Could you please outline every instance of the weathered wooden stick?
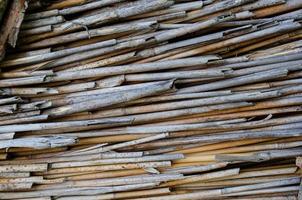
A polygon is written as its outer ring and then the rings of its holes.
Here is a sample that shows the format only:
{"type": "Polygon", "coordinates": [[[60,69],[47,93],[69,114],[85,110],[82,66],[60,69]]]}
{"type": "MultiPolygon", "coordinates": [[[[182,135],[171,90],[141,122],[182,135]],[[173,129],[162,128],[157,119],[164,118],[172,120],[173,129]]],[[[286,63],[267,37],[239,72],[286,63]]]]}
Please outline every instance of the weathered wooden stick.
{"type": "Polygon", "coordinates": [[[57,12],[60,14],[65,15],[72,14],[89,10],[94,9],[101,7],[107,6],[112,4],[121,2],[124,0],[106,0],[99,2],[95,2],[87,3],[83,5],[79,5],[66,8],[61,9],[57,12]]]}
{"type": "Polygon", "coordinates": [[[153,27],[156,27],[157,24],[156,21],[151,21],[147,22],[142,22],[134,24],[124,24],[112,26],[104,27],[96,29],[91,29],[87,31],[84,31],[73,33],[63,35],[50,38],[26,45],[26,48],[35,48],[48,47],[52,45],[54,45],[71,42],[83,39],[88,39],[95,37],[107,35],[119,33],[130,31],[136,31],[145,29],[153,27]]]}
{"type": "MultiPolygon", "coordinates": [[[[128,142],[116,144],[110,146],[106,146],[95,149],[90,150],[86,151],[84,148],[84,150],[80,150],[75,152],[71,152],[71,155],[75,155],[80,154],[80,155],[94,153],[98,153],[103,152],[110,151],[121,148],[130,146],[135,145],[152,141],[165,138],[169,136],[169,134],[167,133],[162,133],[164,134],[160,134],[153,136],[148,137],[135,140],[130,141],[128,142]]],[[[67,154],[68,156],[68,153],[67,154]]]]}
{"type": "Polygon", "coordinates": [[[47,33],[52,31],[53,29],[52,25],[48,25],[46,26],[38,27],[36,28],[23,30],[20,32],[20,36],[26,36],[38,34],[47,33]]]}
{"type": "Polygon", "coordinates": [[[85,45],[83,46],[72,48],[60,51],[53,52],[42,55],[36,56],[32,56],[28,58],[27,57],[18,59],[10,60],[6,61],[1,63],[1,67],[6,67],[23,64],[28,64],[35,63],[39,62],[46,61],[57,58],[73,54],[78,52],[85,51],[92,49],[94,49],[109,46],[116,44],[116,40],[107,40],[109,41],[105,41],[89,45],[85,45]]]}
{"type": "Polygon", "coordinates": [[[61,137],[55,136],[57,137],[32,138],[16,139],[1,141],[0,142],[0,148],[20,147],[24,147],[41,149],[46,148],[51,148],[64,146],[71,145],[75,143],[76,143],[76,139],[71,137],[65,137],[59,136],[61,137]]]}
{"type": "Polygon", "coordinates": [[[42,174],[53,174],[72,173],[85,172],[104,171],[112,171],[126,169],[131,169],[148,168],[167,167],[171,166],[171,161],[154,161],[156,162],[151,161],[152,162],[127,163],[129,164],[125,163],[111,165],[107,165],[89,166],[79,167],[65,168],[51,169],[44,173],[42,174]]]}
{"type": "Polygon", "coordinates": [[[185,175],[185,178],[180,180],[170,181],[160,185],[163,187],[175,186],[178,185],[190,183],[201,181],[207,181],[213,179],[219,178],[227,176],[231,176],[239,174],[239,168],[235,168],[235,169],[224,170],[215,172],[206,173],[202,175],[194,175],[187,177],[185,175]]]}
{"type": "Polygon", "coordinates": [[[65,21],[63,17],[59,15],[57,16],[47,17],[47,18],[35,20],[33,21],[24,22],[21,26],[21,29],[30,29],[39,27],[43,27],[44,26],[57,24],[61,23],[65,21]]]}
{"type": "Polygon", "coordinates": [[[109,187],[111,186],[105,187],[82,187],[74,189],[65,189],[47,190],[27,192],[3,193],[0,194],[0,199],[11,198],[11,199],[26,198],[39,197],[55,195],[56,196],[61,196],[82,195],[96,195],[100,194],[111,193],[114,191],[127,191],[131,190],[151,188],[157,185],[157,183],[141,183],[143,184],[138,184],[119,186],[115,186],[109,187]]]}
{"type": "Polygon", "coordinates": [[[175,160],[184,158],[183,154],[162,154],[164,155],[146,156],[134,158],[125,158],[107,159],[95,160],[87,162],[80,162],[82,161],[76,162],[69,162],[53,163],[51,166],[52,169],[64,168],[69,167],[77,167],[93,165],[108,164],[128,163],[151,162],[149,161],[162,161],[175,160]]]}
{"type": "Polygon", "coordinates": [[[98,108],[104,107],[133,100],[143,97],[166,91],[173,87],[173,81],[167,81],[163,82],[158,82],[151,85],[147,88],[143,88],[135,90],[129,90],[125,93],[111,94],[112,99],[108,96],[104,96],[107,97],[101,100],[99,99],[93,99],[92,97],[92,100],[88,101],[84,104],[83,102],[75,103],[70,105],[51,109],[45,112],[46,113],[50,116],[53,117],[63,116],[66,115],[83,111],[87,111],[94,110],[98,108]]]}
{"type": "Polygon", "coordinates": [[[104,199],[104,200],[106,199],[119,198],[117,199],[124,198],[128,198],[153,196],[153,195],[166,194],[170,193],[170,192],[169,188],[161,188],[159,189],[155,189],[145,190],[130,192],[123,192],[108,194],[99,195],[95,196],[84,196],[86,197],[81,196],[65,197],[59,198],[59,200],[66,200],[75,199],[86,198],[87,200],[104,199]]]}

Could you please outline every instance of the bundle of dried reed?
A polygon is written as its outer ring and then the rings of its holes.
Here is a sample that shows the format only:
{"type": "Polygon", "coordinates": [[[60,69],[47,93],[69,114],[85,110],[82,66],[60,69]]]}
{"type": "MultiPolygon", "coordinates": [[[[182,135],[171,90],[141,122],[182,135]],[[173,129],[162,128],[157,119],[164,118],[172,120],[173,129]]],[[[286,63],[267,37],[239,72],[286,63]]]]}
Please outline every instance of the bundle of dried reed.
{"type": "Polygon", "coordinates": [[[50,200],[143,199],[151,200],[224,199],[276,199],[280,200],[301,198],[302,114],[302,0],[149,0],[32,0],[28,1],[11,1],[8,5],[9,14],[22,13],[11,18],[4,16],[0,39],[0,53],[4,52],[6,41],[14,48],[7,48],[7,55],[0,63],[0,199],[50,200]]]}

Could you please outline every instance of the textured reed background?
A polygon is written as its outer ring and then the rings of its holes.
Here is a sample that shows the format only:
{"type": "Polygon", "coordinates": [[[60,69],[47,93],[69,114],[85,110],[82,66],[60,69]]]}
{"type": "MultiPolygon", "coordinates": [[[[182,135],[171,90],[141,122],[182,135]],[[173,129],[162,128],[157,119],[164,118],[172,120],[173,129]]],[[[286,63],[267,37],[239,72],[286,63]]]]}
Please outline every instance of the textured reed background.
{"type": "Polygon", "coordinates": [[[155,200],[206,199],[292,200],[299,199],[301,176],[302,156],[302,52],[302,0],[296,0],[116,0],[13,0],[8,3],[2,22],[0,40],[0,52],[2,59],[0,65],[0,199],[52,200],[143,199],[155,200]]]}

